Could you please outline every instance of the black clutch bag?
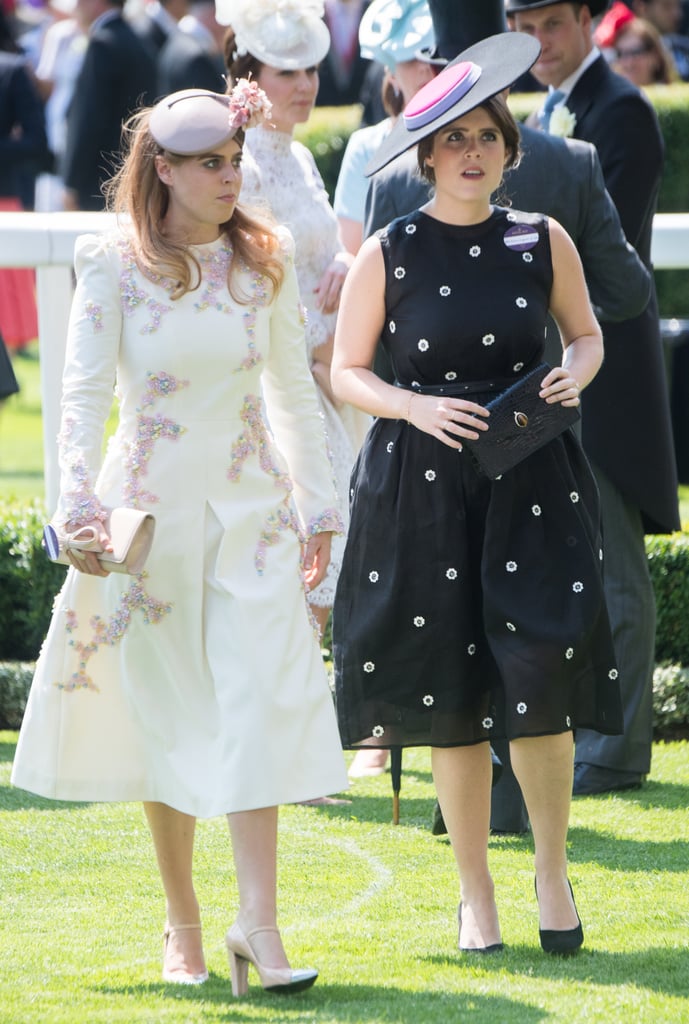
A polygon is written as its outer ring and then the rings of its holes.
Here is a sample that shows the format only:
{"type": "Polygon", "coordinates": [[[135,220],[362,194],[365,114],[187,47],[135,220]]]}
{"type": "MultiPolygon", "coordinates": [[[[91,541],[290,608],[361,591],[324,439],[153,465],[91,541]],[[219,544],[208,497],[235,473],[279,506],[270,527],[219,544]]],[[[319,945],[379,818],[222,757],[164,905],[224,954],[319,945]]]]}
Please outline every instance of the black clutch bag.
{"type": "Polygon", "coordinates": [[[543,362],[486,405],[491,414],[488,421],[489,429],[480,433],[478,440],[462,439],[462,443],[468,450],[483,473],[491,479],[495,479],[574,424],[580,417],[579,407],[564,406],[560,403],[549,404],[539,397],[541,382],[551,368],[543,362]]]}

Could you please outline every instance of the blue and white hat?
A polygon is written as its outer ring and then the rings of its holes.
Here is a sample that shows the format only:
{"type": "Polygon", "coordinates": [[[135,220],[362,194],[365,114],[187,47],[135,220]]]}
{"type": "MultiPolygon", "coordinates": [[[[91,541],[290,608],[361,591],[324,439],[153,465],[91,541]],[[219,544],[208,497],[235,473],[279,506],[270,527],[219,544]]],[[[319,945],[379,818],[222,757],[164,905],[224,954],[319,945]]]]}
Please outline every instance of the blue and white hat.
{"type": "Polygon", "coordinates": [[[420,51],[432,52],[435,45],[433,24],[427,0],[374,0],[362,14],[359,30],[359,42],[362,57],[379,62],[393,73],[397,64],[416,59],[425,59],[420,51]]]}

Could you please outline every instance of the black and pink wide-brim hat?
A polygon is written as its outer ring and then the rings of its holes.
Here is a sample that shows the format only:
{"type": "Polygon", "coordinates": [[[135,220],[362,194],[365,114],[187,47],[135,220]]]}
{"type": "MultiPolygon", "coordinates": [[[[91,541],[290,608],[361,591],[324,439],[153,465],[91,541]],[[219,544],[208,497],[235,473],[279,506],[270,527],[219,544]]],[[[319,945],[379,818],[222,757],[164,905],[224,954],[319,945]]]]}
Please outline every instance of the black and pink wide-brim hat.
{"type": "Polygon", "coordinates": [[[540,53],[540,44],[532,36],[516,32],[503,32],[489,37],[464,50],[456,59],[416,93],[399,117],[393,129],[371,159],[365,170],[366,177],[374,174],[404,152],[441,128],[476,108],[511,85],[534,64],[540,53]]]}

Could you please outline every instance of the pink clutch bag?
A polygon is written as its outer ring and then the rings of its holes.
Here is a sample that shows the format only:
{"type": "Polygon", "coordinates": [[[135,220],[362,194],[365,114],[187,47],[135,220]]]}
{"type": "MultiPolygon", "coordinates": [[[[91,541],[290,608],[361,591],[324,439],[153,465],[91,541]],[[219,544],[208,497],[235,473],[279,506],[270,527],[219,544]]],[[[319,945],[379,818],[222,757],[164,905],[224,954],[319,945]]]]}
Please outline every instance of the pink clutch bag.
{"type": "Polygon", "coordinates": [[[135,575],[142,571],[153,541],[156,520],[152,514],[131,508],[121,507],[112,510],[105,525],[110,535],[113,548],[112,552],[104,552],[100,546],[95,528],[83,527],[69,534],[60,533],[51,523],[45,526],[43,534],[43,545],[50,559],[61,564],[71,565],[66,554],[70,551],[80,552],[89,551],[95,552],[103,568],[108,571],[135,575]]]}

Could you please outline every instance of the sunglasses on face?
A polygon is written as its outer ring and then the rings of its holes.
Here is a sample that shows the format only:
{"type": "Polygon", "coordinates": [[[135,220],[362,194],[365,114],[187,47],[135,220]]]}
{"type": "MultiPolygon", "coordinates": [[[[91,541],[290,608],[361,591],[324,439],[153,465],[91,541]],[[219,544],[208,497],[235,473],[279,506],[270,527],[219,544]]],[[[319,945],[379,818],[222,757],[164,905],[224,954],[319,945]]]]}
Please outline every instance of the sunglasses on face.
{"type": "Polygon", "coordinates": [[[616,52],[617,58],[621,60],[640,57],[650,52],[651,48],[648,46],[639,46],[639,47],[623,49],[617,49],[616,52]]]}

